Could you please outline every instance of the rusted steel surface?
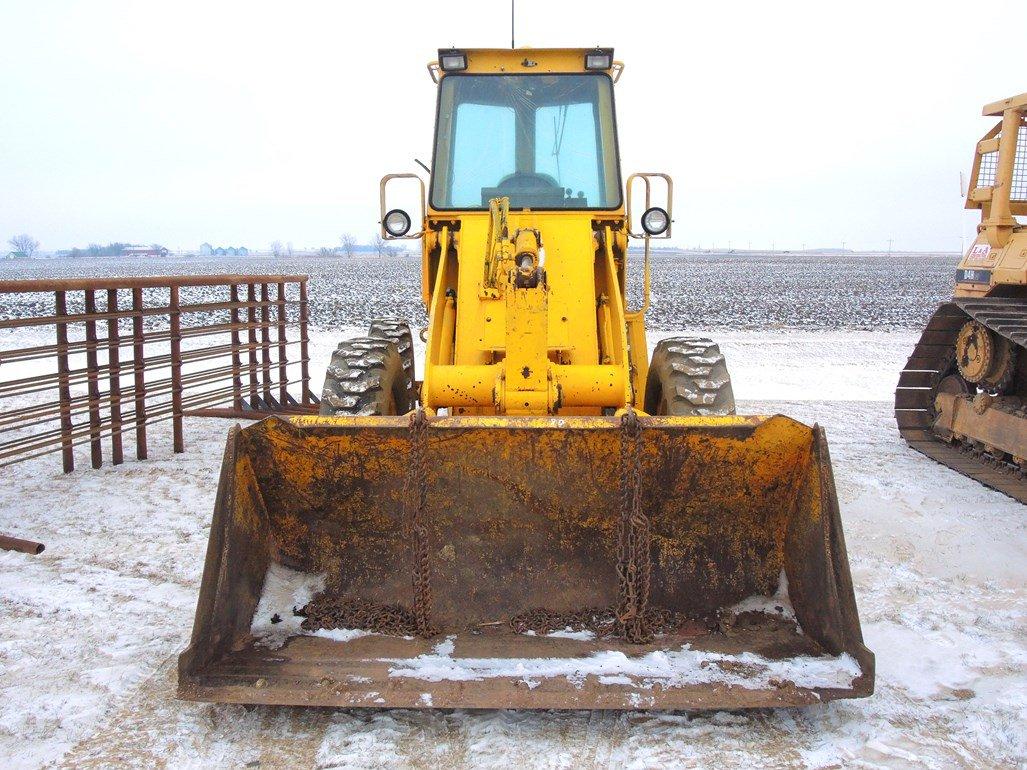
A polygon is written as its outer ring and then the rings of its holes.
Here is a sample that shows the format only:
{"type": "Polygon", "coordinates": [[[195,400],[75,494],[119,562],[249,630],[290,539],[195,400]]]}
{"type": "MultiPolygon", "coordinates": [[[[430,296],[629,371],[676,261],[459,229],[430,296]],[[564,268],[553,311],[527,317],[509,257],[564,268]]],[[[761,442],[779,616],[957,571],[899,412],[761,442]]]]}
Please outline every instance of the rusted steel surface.
{"type": "Polygon", "coordinates": [[[677,627],[639,645],[614,635],[586,643],[514,633],[512,620],[536,608],[569,614],[618,605],[619,458],[623,436],[618,417],[455,417],[430,419],[424,435],[425,503],[433,639],[404,639],[378,634],[352,643],[297,636],[273,652],[255,645],[250,629],[268,568],[275,564],[324,577],[327,594],[384,606],[415,607],[413,546],[403,502],[411,493],[406,481],[411,426],[407,417],[271,418],[232,433],[226,450],[191,644],[180,660],[179,695],[190,700],[343,706],[589,708],[718,708],[797,705],[872,693],[875,657],[863,644],[824,431],[778,417],[645,418],[638,446],[640,504],[651,524],[651,608],[683,618],[677,627]],[[860,672],[838,687],[801,686],[772,678],[751,686],[708,684],[656,687],[630,674],[611,686],[596,679],[542,675],[532,687],[513,675],[432,682],[395,673],[449,639],[454,658],[499,660],[563,657],[580,661],[606,649],[632,656],[690,648],[711,653],[754,652],[770,660],[851,655],[860,672]],[[761,621],[725,634],[720,627],[724,610],[753,595],[773,596],[784,575],[797,624],[761,621]]]}
{"type": "MultiPolygon", "coordinates": [[[[689,645],[693,651],[724,655],[732,673],[745,675],[745,662],[751,653],[779,660],[791,656],[816,654],[817,648],[806,636],[793,632],[788,634],[769,626],[730,637],[671,635],[661,637],[658,644],[633,645],[609,639],[586,641],[515,634],[507,628],[478,630],[426,640],[372,634],[344,643],[308,636],[293,637],[286,646],[275,651],[253,644],[231,652],[197,676],[185,655],[180,659],[178,697],[188,701],[303,706],[395,708],[584,709],[626,710],[647,709],[734,709],[809,706],[837,699],[865,697],[872,693],[873,670],[858,677],[847,687],[806,687],[786,681],[748,685],[735,682],[697,682],[668,687],[639,675],[516,675],[500,676],[454,679],[401,675],[405,670],[416,669],[418,657],[431,658],[437,645],[444,640],[453,646],[454,669],[466,661],[493,663],[544,658],[587,670],[595,656],[621,654],[628,660],[689,645]]],[[[759,676],[760,666],[749,664],[754,678],[759,676]]]]}
{"type": "Polygon", "coordinates": [[[5,535],[0,535],[0,550],[16,551],[34,555],[37,555],[45,549],[45,545],[39,542],[27,540],[5,535]]]}
{"type": "Polygon", "coordinates": [[[124,436],[134,434],[137,460],[148,457],[147,425],[171,419],[174,452],[185,451],[184,415],[258,417],[271,413],[300,414],[316,410],[317,399],[310,391],[306,347],[306,277],[285,275],[231,275],[89,279],[0,281],[0,295],[27,292],[52,294],[52,312],[47,312],[45,301],[32,301],[42,312],[0,319],[0,328],[41,331],[55,342],[0,349],[0,467],[33,457],[60,451],[65,472],[75,469],[75,446],[88,444],[91,465],[98,468],[104,461],[104,444],[109,441],[111,463],[124,461],[124,436]],[[243,355],[248,363],[250,398],[243,396],[243,355]],[[289,361],[288,353],[301,349],[300,360],[289,361]]]}

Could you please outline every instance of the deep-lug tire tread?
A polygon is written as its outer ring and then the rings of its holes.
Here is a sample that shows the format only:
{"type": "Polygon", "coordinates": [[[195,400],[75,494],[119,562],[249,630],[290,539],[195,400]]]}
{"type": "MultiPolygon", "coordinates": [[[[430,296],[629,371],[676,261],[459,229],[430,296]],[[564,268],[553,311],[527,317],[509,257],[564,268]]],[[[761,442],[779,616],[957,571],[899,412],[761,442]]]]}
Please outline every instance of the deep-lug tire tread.
{"type": "Polygon", "coordinates": [[[666,392],[667,414],[675,416],[735,415],[735,400],[726,361],[717,344],[708,338],[688,336],[665,339],[658,343],[654,351],[646,384],[645,409],[649,414],[657,414],[666,392]]]}
{"type": "Polygon", "coordinates": [[[367,337],[348,340],[340,344],[333,354],[327,370],[319,410],[320,414],[326,416],[356,416],[379,415],[388,413],[403,414],[410,408],[412,387],[403,368],[400,354],[394,342],[384,339],[367,337]],[[395,404],[395,409],[388,408],[390,391],[395,404]]]}
{"type": "Polygon", "coordinates": [[[415,363],[413,337],[408,323],[397,319],[375,319],[369,327],[368,337],[389,340],[395,344],[400,355],[404,372],[408,379],[410,391],[408,398],[409,404],[413,406],[415,399],[414,387],[415,379],[415,363]]]}

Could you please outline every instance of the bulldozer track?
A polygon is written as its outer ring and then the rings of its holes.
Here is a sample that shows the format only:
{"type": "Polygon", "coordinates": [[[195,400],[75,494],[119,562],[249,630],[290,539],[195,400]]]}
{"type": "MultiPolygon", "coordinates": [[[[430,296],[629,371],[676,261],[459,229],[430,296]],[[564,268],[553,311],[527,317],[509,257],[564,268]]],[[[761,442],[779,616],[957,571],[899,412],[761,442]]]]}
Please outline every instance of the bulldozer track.
{"type": "Polygon", "coordinates": [[[974,319],[1016,344],[1021,350],[1027,346],[1027,302],[1016,299],[994,298],[958,298],[940,306],[930,320],[900,376],[895,399],[895,415],[901,435],[911,448],[960,473],[1023,503],[1027,503],[1027,484],[1020,469],[1012,464],[992,457],[965,443],[951,443],[940,438],[933,432],[935,390],[941,379],[948,374],[954,362],[956,336],[965,322],[974,319]]]}

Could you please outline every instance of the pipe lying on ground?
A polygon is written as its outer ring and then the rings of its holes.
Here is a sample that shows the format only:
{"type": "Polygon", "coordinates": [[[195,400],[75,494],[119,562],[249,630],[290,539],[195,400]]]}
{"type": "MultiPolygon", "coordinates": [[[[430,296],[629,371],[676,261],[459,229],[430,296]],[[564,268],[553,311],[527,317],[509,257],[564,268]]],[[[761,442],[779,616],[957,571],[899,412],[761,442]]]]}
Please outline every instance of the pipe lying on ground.
{"type": "Polygon", "coordinates": [[[38,555],[45,549],[45,545],[42,543],[4,535],[0,535],[0,549],[13,551],[17,551],[34,555],[38,555]]]}

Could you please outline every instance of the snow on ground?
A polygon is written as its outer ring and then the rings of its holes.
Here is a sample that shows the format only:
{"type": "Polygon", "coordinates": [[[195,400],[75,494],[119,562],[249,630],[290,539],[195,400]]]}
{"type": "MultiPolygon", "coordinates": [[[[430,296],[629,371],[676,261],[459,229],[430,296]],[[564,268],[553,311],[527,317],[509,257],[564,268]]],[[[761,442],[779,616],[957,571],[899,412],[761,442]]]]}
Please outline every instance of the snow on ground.
{"type": "Polygon", "coordinates": [[[298,607],[304,607],[315,595],[324,590],[326,576],[322,574],[301,572],[272,562],[266,573],[261,597],[255,610],[250,631],[260,644],[271,649],[280,649],[290,636],[304,633],[300,626],[302,619],[292,611],[298,607]]]}
{"type": "MultiPolygon", "coordinates": [[[[902,445],[891,418],[891,390],[915,337],[907,332],[783,331],[717,333],[732,369],[741,412],[779,412],[827,427],[864,635],[877,657],[877,691],[872,698],[807,708],[728,713],[344,710],[185,704],[174,699],[175,659],[190,634],[227,422],[187,420],[187,453],[171,455],[169,424],[154,426],[150,461],[92,471],[87,466],[66,477],[53,456],[6,468],[0,530],[45,541],[43,555],[0,552],[0,764],[5,767],[446,767],[928,767],[1027,767],[1027,531],[1027,508],[925,459],[902,445]]],[[[339,335],[315,330],[313,371],[321,371],[339,335]]]]}

